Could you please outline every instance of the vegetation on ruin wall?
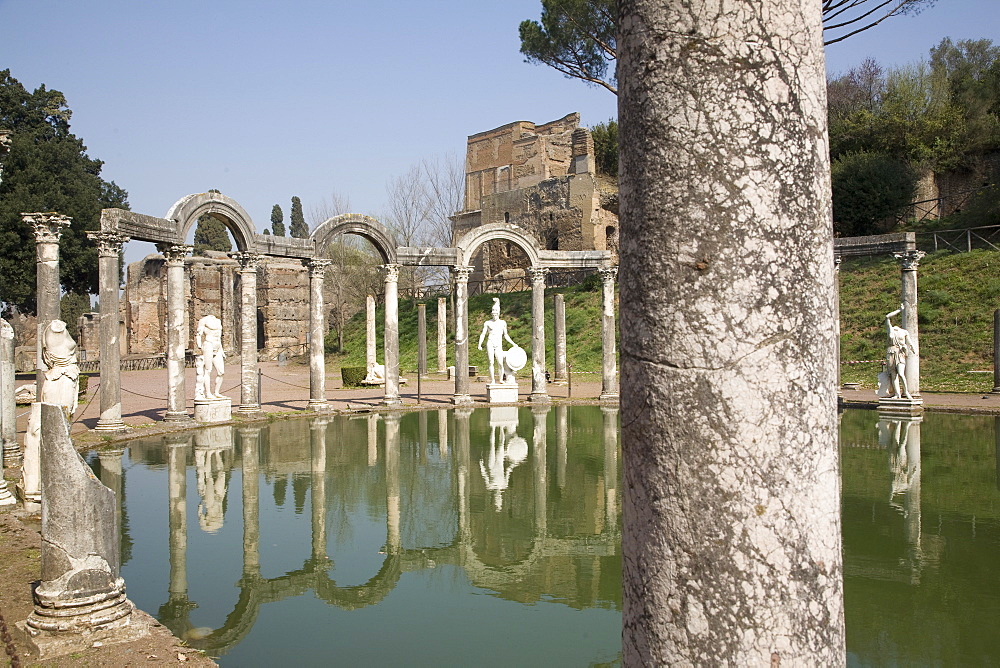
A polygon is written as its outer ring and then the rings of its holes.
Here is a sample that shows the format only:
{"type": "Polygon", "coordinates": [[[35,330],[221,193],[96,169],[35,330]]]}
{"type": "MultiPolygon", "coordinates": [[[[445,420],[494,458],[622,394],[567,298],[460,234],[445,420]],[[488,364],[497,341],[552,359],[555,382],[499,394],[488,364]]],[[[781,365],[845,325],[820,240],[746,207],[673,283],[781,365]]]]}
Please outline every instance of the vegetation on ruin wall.
{"type": "MultiPolygon", "coordinates": [[[[992,361],[993,311],[1000,306],[1000,252],[975,250],[970,253],[929,253],[920,263],[918,275],[919,293],[918,315],[921,358],[921,391],[958,392],[988,392],[993,388],[992,361]]],[[[898,262],[892,258],[844,259],[840,272],[841,338],[841,358],[844,362],[854,360],[882,360],[886,347],[885,314],[900,307],[900,271],[898,262]]],[[[864,388],[875,388],[879,363],[841,364],[842,382],[860,382],[864,388]]]]}
{"type": "MultiPolygon", "coordinates": [[[[566,297],[567,356],[574,373],[585,372],[593,374],[593,380],[600,380],[602,352],[601,347],[601,284],[596,276],[592,279],[574,288],[546,290],[546,363],[550,374],[554,369],[554,295],[560,291],[566,297]]],[[[502,312],[501,316],[507,323],[511,338],[528,353],[530,362],[531,336],[531,291],[495,295],[477,295],[469,299],[470,365],[478,366],[481,373],[487,373],[487,360],[484,351],[478,350],[477,346],[484,322],[489,319],[493,296],[501,297],[502,312]]],[[[401,372],[414,382],[417,363],[417,300],[401,300],[399,307],[400,348],[401,372]]],[[[333,369],[345,366],[363,366],[365,362],[365,315],[363,309],[348,322],[345,331],[345,354],[327,354],[327,365],[333,369]]],[[[423,300],[427,305],[427,355],[428,371],[432,373],[437,371],[437,298],[423,300]]],[[[377,360],[384,363],[383,344],[384,309],[380,305],[376,315],[377,360]]],[[[453,327],[448,326],[448,366],[453,365],[454,342],[453,327]]],[[[530,379],[530,371],[526,368],[517,375],[523,379],[530,379]]],[[[336,342],[336,332],[331,332],[328,340],[336,342]]],[[[449,298],[448,308],[451,319],[451,304],[449,298]]]]}

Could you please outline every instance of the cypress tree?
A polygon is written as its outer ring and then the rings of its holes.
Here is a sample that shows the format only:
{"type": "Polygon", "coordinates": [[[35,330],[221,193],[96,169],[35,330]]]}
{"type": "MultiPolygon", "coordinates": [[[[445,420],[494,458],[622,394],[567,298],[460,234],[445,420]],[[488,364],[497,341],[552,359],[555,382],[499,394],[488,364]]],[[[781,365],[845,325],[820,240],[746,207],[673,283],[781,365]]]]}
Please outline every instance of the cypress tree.
{"type": "Polygon", "coordinates": [[[291,202],[290,225],[290,236],[297,238],[308,238],[309,234],[309,228],[305,221],[301,201],[298,196],[293,196],[291,202]]]}
{"type": "Polygon", "coordinates": [[[277,203],[272,208],[270,220],[271,220],[273,234],[276,236],[285,236],[285,226],[283,222],[283,212],[281,208],[277,203]]]}

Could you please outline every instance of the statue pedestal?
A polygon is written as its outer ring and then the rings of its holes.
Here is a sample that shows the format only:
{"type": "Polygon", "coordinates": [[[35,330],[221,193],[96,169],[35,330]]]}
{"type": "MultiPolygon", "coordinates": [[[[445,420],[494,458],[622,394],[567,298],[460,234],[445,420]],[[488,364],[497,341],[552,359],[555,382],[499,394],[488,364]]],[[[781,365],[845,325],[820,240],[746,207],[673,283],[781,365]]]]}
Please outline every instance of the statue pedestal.
{"type": "Polygon", "coordinates": [[[219,399],[196,399],[194,402],[194,420],[198,422],[203,422],[207,423],[216,422],[224,422],[232,419],[231,399],[227,397],[219,399]]]}
{"type": "Polygon", "coordinates": [[[518,400],[518,386],[516,382],[510,383],[487,383],[487,398],[489,403],[516,403],[518,400]]]}
{"type": "Polygon", "coordinates": [[[906,415],[915,415],[923,412],[923,400],[919,396],[912,399],[902,398],[894,398],[880,397],[878,400],[878,413],[883,414],[906,415]]]}

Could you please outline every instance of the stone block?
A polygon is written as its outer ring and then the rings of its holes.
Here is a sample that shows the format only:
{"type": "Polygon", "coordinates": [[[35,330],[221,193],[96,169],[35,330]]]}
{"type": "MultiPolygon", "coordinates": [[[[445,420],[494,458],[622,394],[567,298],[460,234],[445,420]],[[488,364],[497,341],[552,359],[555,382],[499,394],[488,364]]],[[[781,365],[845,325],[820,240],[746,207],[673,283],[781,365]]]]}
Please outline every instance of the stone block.
{"type": "Polygon", "coordinates": [[[228,421],[232,419],[232,415],[231,398],[205,400],[197,398],[194,402],[194,420],[197,422],[207,423],[228,421]]]}

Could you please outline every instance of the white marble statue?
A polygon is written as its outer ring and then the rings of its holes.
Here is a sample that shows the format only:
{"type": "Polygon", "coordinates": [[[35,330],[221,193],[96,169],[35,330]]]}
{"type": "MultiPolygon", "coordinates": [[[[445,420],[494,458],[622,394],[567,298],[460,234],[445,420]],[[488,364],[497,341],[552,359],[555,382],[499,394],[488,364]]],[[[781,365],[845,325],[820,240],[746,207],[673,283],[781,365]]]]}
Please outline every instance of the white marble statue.
{"type": "Polygon", "coordinates": [[[898,399],[903,398],[912,399],[908,389],[905,374],[907,356],[917,352],[907,330],[901,327],[893,325],[891,321],[892,317],[901,313],[905,307],[901,304],[901,308],[887,314],[885,320],[889,343],[886,354],[886,369],[879,374],[879,388],[877,392],[877,396],[898,399]]]}
{"type": "Polygon", "coordinates": [[[222,347],[222,324],[218,317],[208,314],[199,320],[196,334],[195,345],[202,351],[196,358],[196,399],[203,399],[208,400],[225,398],[221,393],[221,387],[225,371],[225,354],[222,347]],[[211,382],[211,374],[213,367],[216,372],[215,384],[213,389],[211,382]]]}
{"type": "Polygon", "coordinates": [[[45,367],[45,381],[43,385],[40,400],[41,402],[62,406],[68,417],[72,417],[77,408],[79,391],[78,384],[79,370],[77,354],[77,344],[67,330],[66,323],[60,320],[53,320],[43,331],[42,356],[45,367]]]}
{"type": "Polygon", "coordinates": [[[524,367],[527,359],[523,350],[513,342],[508,333],[507,324],[504,320],[500,319],[500,299],[495,297],[493,306],[491,310],[491,319],[485,322],[477,347],[482,351],[484,339],[486,340],[486,351],[489,362],[490,383],[497,383],[494,364],[499,365],[500,383],[516,384],[514,373],[524,367]],[[504,339],[513,346],[506,351],[502,348],[504,339]]]}

